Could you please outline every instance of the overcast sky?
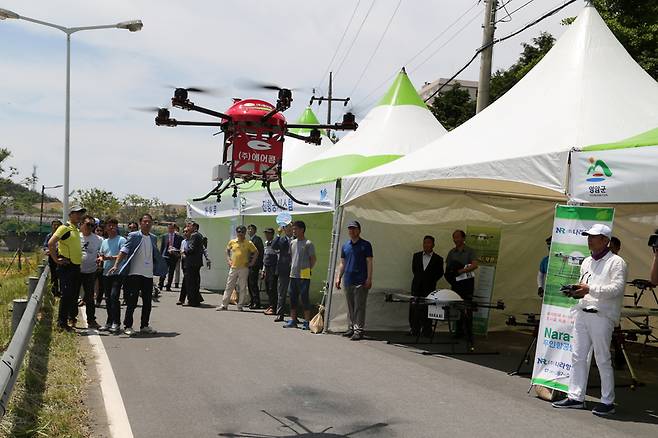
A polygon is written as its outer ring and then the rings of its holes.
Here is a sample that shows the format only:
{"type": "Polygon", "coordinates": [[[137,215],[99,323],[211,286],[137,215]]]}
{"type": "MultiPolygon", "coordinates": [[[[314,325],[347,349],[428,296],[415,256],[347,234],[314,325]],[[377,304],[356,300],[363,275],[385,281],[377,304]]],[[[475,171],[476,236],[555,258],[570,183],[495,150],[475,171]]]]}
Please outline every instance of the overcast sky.
{"type": "MultiPolygon", "coordinates": [[[[12,10],[21,15],[72,27],[114,23],[137,18],[145,23],[141,33],[115,29],[82,32],[72,35],[71,108],[71,189],[98,187],[122,196],[130,192],[176,204],[209,191],[211,167],[220,160],[220,138],[212,128],[186,127],[171,128],[155,127],[152,114],[136,111],[134,107],[167,105],[172,93],[164,85],[213,87],[221,89],[224,97],[199,95],[192,98],[198,104],[224,111],[233,96],[275,99],[274,94],[249,91],[237,87],[242,79],[262,80],[292,87],[326,87],[328,68],[336,72],[334,94],[340,97],[349,95],[363,115],[385,92],[395,73],[404,65],[417,89],[426,81],[452,76],[481,45],[484,4],[474,0],[402,0],[378,51],[373,52],[400,0],[341,0],[322,1],[300,0],[191,0],[184,2],[169,0],[57,0],[0,0],[0,8],[12,10]],[[329,63],[354,12],[354,18],[334,61],[329,63]],[[441,34],[424,52],[418,53],[441,34]],[[363,71],[374,52],[369,68],[363,71]]],[[[21,20],[0,20],[0,146],[11,149],[13,156],[9,162],[20,170],[22,178],[29,175],[36,164],[40,185],[61,185],[63,176],[66,38],[62,32],[21,20]]],[[[560,24],[561,18],[577,15],[586,2],[580,0],[536,26],[494,47],[494,68],[506,68],[518,58],[522,43],[547,30],[557,37],[566,30],[560,24]]],[[[565,0],[534,0],[518,11],[529,0],[506,0],[511,19],[499,10],[496,36],[505,36],[561,3],[565,0]]],[[[311,98],[309,93],[297,92],[292,108],[285,113],[289,119],[296,119],[311,98]]],[[[459,77],[477,81],[479,60],[459,77]]],[[[189,120],[194,114],[173,110],[172,117],[189,120]]],[[[321,119],[326,118],[326,104],[312,107],[321,119]]]]}

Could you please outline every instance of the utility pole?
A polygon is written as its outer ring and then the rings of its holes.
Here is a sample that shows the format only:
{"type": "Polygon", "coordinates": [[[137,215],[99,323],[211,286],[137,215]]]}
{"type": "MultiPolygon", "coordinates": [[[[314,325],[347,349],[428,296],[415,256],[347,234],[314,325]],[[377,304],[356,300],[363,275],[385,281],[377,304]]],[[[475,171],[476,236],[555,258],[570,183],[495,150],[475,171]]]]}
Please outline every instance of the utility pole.
{"type": "MultiPolygon", "coordinates": [[[[343,106],[346,106],[350,99],[349,97],[345,98],[333,98],[333,72],[330,72],[329,75],[328,98],[323,96],[319,97],[312,96],[309,105],[312,105],[314,101],[318,101],[318,106],[324,101],[328,101],[327,120],[327,125],[331,125],[332,121],[331,114],[332,102],[337,101],[343,102],[343,106]]],[[[326,133],[329,138],[330,136],[330,131],[331,130],[327,129],[326,133]]]]}
{"type": "Polygon", "coordinates": [[[481,54],[481,58],[480,73],[478,85],[478,92],[476,106],[476,113],[480,112],[489,105],[490,95],[490,82],[492,66],[493,44],[496,18],[497,0],[485,0],[485,8],[483,32],[483,38],[482,47],[486,47],[481,54]]]}

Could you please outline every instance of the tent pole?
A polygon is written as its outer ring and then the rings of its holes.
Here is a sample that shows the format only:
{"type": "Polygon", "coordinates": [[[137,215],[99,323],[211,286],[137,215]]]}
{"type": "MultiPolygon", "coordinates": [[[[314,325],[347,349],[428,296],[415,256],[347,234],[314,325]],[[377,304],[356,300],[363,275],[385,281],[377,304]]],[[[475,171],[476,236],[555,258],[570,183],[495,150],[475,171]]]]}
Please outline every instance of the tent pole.
{"type": "Polygon", "coordinates": [[[331,241],[329,265],[327,275],[327,296],[325,306],[326,306],[325,315],[325,332],[329,332],[330,326],[331,307],[334,288],[334,276],[336,267],[337,251],[339,243],[343,212],[343,207],[340,203],[342,183],[340,177],[336,182],[335,207],[332,228],[332,237],[331,241]]]}

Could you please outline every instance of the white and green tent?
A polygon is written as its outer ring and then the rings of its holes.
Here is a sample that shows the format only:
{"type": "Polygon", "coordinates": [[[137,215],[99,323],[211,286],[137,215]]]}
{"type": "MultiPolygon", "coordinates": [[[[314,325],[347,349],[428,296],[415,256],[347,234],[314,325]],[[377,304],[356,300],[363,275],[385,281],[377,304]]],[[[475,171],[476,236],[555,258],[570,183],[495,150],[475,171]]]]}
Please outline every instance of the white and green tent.
{"type": "MultiPolygon", "coordinates": [[[[327,136],[325,131],[322,131],[321,138],[321,143],[318,145],[311,144],[295,138],[287,137],[284,142],[284,153],[282,165],[284,173],[292,171],[311,161],[315,160],[317,156],[328,150],[333,144],[327,136]]],[[[310,125],[319,124],[317,117],[310,107],[307,107],[299,118],[295,122],[295,124],[303,124],[310,125]]],[[[304,128],[291,129],[292,133],[300,135],[308,136],[311,130],[304,128]]]]}
{"type": "MultiPolygon", "coordinates": [[[[359,128],[331,146],[311,161],[283,175],[283,184],[295,197],[310,204],[305,206],[294,203],[280,190],[273,190],[275,198],[297,219],[304,220],[307,225],[307,236],[315,243],[318,259],[318,263],[313,273],[312,290],[316,297],[325,281],[328,268],[336,202],[340,195],[340,179],[345,176],[358,173],[393,161],[420,148],[443,135],[446,131],[431,113],[420,97],[403,69],[398,75],[389,89],[378,103],[359,124],[359,128]]],[[[258,187],[240,191],[240,202],[236,207],[240,216],[239,223],[257,225],[259,232],[268,227],[276,227],[275,216],[281,211],[271,200],[267,192],[258,187]]],[[[230,230],[231,220],[212,219],[205,222],[211,246],[223,249],[227,238],[226,231],[221,232],[221,239],[215,242],[215,228],[230,230]]],[[[201,282],[207,287],[217,289],[223,287],[222,279],[227,273],[215,276],[205,272],[201,282]]],[[[224,206],[222,212],[235,215],[236,211],[224,206]]],[[[284,163],[291,151],[285,150],[284,163]]],[[[309,143],[298,147],[314,148],[309,143]]],[[[216,217],[223,216],[219,212],[216,217]]]]}

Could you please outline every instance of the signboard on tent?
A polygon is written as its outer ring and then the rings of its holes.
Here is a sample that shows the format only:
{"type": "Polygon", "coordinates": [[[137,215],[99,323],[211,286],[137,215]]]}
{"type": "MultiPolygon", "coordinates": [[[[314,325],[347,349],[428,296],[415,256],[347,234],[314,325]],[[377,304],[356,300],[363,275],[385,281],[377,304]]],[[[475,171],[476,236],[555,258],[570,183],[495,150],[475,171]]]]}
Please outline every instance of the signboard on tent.
{"type": "Polygon", "coordinates": [[[573,346],[573,334],[574,318],[570,312],[577,300],[566,296],[560,292],[561,286],[578,283],[580,278],[580,266],[589,253],[586,236],[582,236],[582,232],[590,229],[593,224],[600,223],[613,227],[614,208],[602,208],[558,205],[556,208],[545,289],[541,313],[539,331],[533,369],[532,384],[568,392],[568,386],[571,370],[571,357],[573,346]]]}
{"type": "Polygon", "coordinates": [[[242,214],[247,215],[275,215],[283,211],[287,211],[292,214],[297,213],[309,213],[332,212],[335,210],[336,181],[332,181],[327,183],[307,186],[287,188],[295,198],[308,203],[310,205],[302,205],[295,202],[281,190],[272,190],[274,197],[279,205],[286,207],[285,209],[281,209],[274,203],[266,190],[242,192],[241,195],[242,214]]]}
{"type": "Polygon", "coordinates": [[[570,199],[584,203],[633,203],[656,202],[655,188],[658,184],[658,174],[655,170],[658,166],[658,146],[618,149],[571,152],[570,180],[570,199]]]}
{"type": "Polygon", "coordinates": [[[195,202],[191,201],[187,201],[187,218],[215,218],[228,217],[240,215],[240,209],[239,198],[235,198],[228,196],[223,197],[221,202],[217,202],[215,197],[210,198],[207,200],[195,202]]]}
{"type": "MultiPolygon", "coordinates": [[[[501,228],[481,226],[472,226],[468,225],[466,231],[468,244],[476,253],[478,257],[477,282],[474,292],[474,300],[483,303],[490,303],[492,298],[494,281],[499,252],[501,233],[501,228]]],[[[489,316],[490,309],[486,308],[478,308],[473,314],[473,332],[476,334],[486,334],[488,330],[489,316]]]]}

